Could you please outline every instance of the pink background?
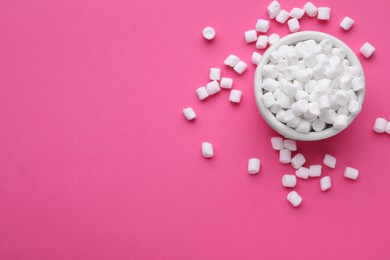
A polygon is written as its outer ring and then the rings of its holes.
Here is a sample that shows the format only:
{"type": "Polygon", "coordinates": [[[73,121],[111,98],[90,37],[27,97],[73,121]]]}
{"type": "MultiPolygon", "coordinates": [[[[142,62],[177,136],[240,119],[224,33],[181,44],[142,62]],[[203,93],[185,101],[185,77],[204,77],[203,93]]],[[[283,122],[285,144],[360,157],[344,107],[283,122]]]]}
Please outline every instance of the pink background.
{"type": "MultiPolygon", "coordinates": [[[[332,20],[326,23],[305,17],[301,22],[303,30],[319,30],[339,37],[357,51],[365,41],[370,41],[378,50],[369,61],[360,56],[366,74],[367,93],[363,111],[349,128],[338,136],[325,141],[308,143],[298,142],[299,149],[308,158],[308,165],[321,162],[324,153],[330,153],[337,157],[337,170],[324,169],[324,175],[332,175],[333,187],[326,194],[319,190],[319,178],[299,182],[296,189],[305,200],[296,210],[286,200],[287,189],[281,187],[281,175],[293,172],[291,167],[278,164],[278,154],[271,149],[270,138],[275,135],[258,113],[253,96],[253,80],[255,68],[249,61],[255,45],[244,44],[243,31],[254,28],[257,18],[267,18],[265,9],[269,1],[202,0],[195,1],[113,0],[100,1],[2,0],[0,9],[0,259],[288,259],[390,259],[390,176],[389,169],[390,135],[372,133],[374,119],[379,116],[390,119],[389,85],[390,25],[387,15],[390,5],[389,1],[314,1],[317,6],[325,5],[332,7],[332,20]],[[209,67],[221,67],[223,76],[234,77],[234,87],[243,91],[242,103],[236,106],[228,101],[229,92],[225,90],[202,103],[196,98],[195,89],[208,82],[209,67]],[[240,77],[222,63],[229,53],[236,54],[249,64],[248,70],[240,77]],[[261,173],[255,176],[247,174],[247,159],[258,156],[262,161],[261,173]],[[202,159],[200,147],[202,141],[212,141],[216,156],[211,160],[202,159]],[[212,42],[206,42],[201,36],[201,30],[210,24],[217,30],[217,38],[212,42]],[[354,182],[341,177],[347,165],[360,169],[359,179],[354,182]],[[357,21],[350,32],[343,32],[337,25],[346,14],[357,21]],[[187,122],[180,111],[187,106],[193,107],[199,115],[195,122],[187,122]]],[[[286,35],[288,26],[272,23],[270,31],[286,35]]],[[[303,5],[305,1],[280,1],[286,9],[303,5]]]]}

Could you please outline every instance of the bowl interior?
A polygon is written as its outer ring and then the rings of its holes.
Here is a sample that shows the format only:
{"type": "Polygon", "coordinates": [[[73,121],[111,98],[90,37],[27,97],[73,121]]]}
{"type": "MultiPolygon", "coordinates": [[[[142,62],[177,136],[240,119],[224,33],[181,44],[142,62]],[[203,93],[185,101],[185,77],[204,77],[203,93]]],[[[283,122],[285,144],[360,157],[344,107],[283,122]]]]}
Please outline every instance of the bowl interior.
{"type": "MultiPolygon", "coordinates": [[[[361,72],[361,76],[365,85],[364,71],[359,60],[353,51],[343,42],[335,37],[328,34],[312,31],[305,31],[303,32],[294,33],[280,39],[277,43],[273,44],[264,54],[256,69],[254,81],[254,87],[256,103],[261,114],[268,124],[276,131],[286,138],[298,140],[311,141],[324,139],[335,135],[344,130],[345,129],[340,130],[332,127],[327,128],[322,131],[318,132],[300,133],[277,120],[275,116],[264,104],[262,100],[263,90],[261,86],[263,79],[261,71],[263,66],[269,63],[269,56],[272,52],[278,50],[283,45],[294,45],[299,42],[311,39],[319,42],[325,39],[332,40],[333,46],[345,50],[346,57],[350,62],[351,66],[358,66],[361,72]]],[[[363,89],[357,92],[358,102],[362,107],[365,94],[365,86],[363,89]]],[[[349,118],[348,127],[357,115],[350,115],[349,118]]]]}

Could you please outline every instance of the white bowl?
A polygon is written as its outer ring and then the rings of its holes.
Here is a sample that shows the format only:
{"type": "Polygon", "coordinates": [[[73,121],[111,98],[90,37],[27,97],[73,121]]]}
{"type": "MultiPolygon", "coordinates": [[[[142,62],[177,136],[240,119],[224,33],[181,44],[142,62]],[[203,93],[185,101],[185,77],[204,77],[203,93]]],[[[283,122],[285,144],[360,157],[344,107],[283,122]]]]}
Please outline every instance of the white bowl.
{"type": "MultiPolygon", "coordinates": [[[[319,42],[325,39],[332,40],[333,46],[345,50],[346,57],[350,62],[351,66],[358,66],[360,69],[364,84],[364,88],[357,92],[358,102],[362,107],[365,94],[365,83],[364,72],[359,60],[355,54],[345,43],[333,36],[324,33],[312,31],[305,31],[291,34],[282,38],[276,43],[269,47],[262,57],[262,58],[256,69],[254,81],[254,88],[256,101],[259,111],[265,120],[273,129],[286,138],[297,140],[310,141],[325,139],[334,136],[345,129],[341,130],[329,127],[319,132],[300,133],[277,120],[275,116],[264,104],[262,99],[263,91],[262,86],[261,88],[263,78],[261,72],[263,66],[269,63],[269,55],[274,51],[278,49],[283,45],[294,45],[299,42],[311,39],[319,42]]],[[[350,115],[348,125],[355,119],[357,115],[350,115]]]]}

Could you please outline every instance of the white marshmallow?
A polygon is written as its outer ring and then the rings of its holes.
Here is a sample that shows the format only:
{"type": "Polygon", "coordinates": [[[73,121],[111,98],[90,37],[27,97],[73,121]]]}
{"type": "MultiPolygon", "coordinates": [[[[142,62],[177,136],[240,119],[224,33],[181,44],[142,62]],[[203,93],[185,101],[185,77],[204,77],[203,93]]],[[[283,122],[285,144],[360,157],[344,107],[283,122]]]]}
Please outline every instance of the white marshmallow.
{"type": "Polygon", "coordinates": [[[388,122],[386,126],[385,131],[387,134],[390,134],[390,123],[388,122]]]}
{"type": "Polygon", "coordinates": [[[278,63],[281,58],[282,60],[283,53],[280,51],[275,51],[273,52],[269,55],[269,57],[270,61],[275,64],[276,63],[278,63]]]}
{"type": "Polygon", "coordinates": [[[301,121],[300,117],[295,116],[292,112],[291,110],[287,110],[285,114],[284,120],[289,127],[294,128],[298,127],[301,121]]]}
{"type": "Polygon", "coordinates": [[[291,151],[286,149],[282,149],[281,151],[280,149],[279,156],[279,161],[283,164],[287,164],[291,162],[291,151]]]}
{"type": "Polygon", "coordinates": [[[220,87],[223,88],[227,89],[231,89],[233,84],[233,79],[231,78],[227,78],[223,77],[220,82],[220,87]]]}
{"type": "Polygon", "coordinates": [[[266,107],[269,108],[275,104],[276,102],[274,98],[272,93],[270,92],[266,92],[268,93],[265,93],[262,97],[263,102],[266,107]]]}
{"type": "Polygon", "coordinates": [[[360,113],[361,109],[361,106],[358,101],[354,100],[351,100],[348,105],[348,109],[349,111],[352,115],[356,115],[356,114],[360,113]]]}
{"type": "Polygon", "coordinates": [[[330,99],[328,95],[324,95],[319,97],[318,98],[318,102],[320,110],[323,111],[329,110],[331,107],[330,99]]]}
{"type": "Polygon", "coordinates": [[[268,40],[269,44],[272,45],[276,43],[280,38],[280,36],[276,33],[272,33],[274,34],[270,34],[268,40]]]}
{"type": "Polygon", "coordinates": [[[240,103],[242,95],[242,91],[236,89],[232,89],[230,93],[230,95],[229,100],[234,103],[240,103]]]}
{"type": "Polygon", "coordinates": [[[320,186],[322,191],[325,191],[331,188],[331,178],[328,176],[324,176],[326,177],[321,178],[320,182],[320,186]]]}
{"type": "Polygon", "coordinates": [[[284,142],[284,147],[289,150],[292,151],[296,151],[297,149],[297,145],[295,140],[285,139],[284,142]]]}
{"type": "Polygon", "coordinates": [[[209,76],[210,80],[220,80],[220,78],[221,72],[219,68],[210,68],[210,72],[209,76]]]}
{"type": "Polygon", "coordinates": [[[196,114],[194,110],[190,107],[183,109],[183,113],[186,119],[190,121],[196,118],[196,114]]]}
{"type": "Polygon", "coordinates": [[[320,114],[319,119],[326,123],[327,124],[333,124],[336,118],[337,114],[334,109],[331,109],[324,111],[320,114]]]}
{"type": "Polygon", "coordinates": [[[255,42],[257,39],[257,34],[256,30],[248,30],[247,32],[246,30],[244,34],[246,43],[248,43],[255,42]]]}
{"type": "Polygon", "coordinates": [[[324,54],[327,54],[331,52],[332,50],[332,45],[333,47],[332,41],[329,40],[329,39],[325,39],[321,41],[318,45],[319,49],[320,47],[320,52],[324,54]]]}
{"type": "Polygon", "coordinates": [[[299,206],[300,205],[302,201],[302,197],[296,192],[295,191],[291,191],[287,196],[287,200],[295,207],[299,206]]]}
{"type": "Polygon", "coordinates": [[[314,90],[315,90],[316,94],[318,97],[326,95],[329,95],[331,91],[331,80],[325,78],[320,80],[319,80],[317,85],[314,90]]]}
{"type": "Polygon", "coordinates": [[[319,7],[318,10],[318,14],[317,18],[320,20],[328,20],[330,19],[330,15],[331,9],[328,7],[319,7]]]}
{"type": "Polygon", "coordinates": [[[360,90],[364,88],[364,81],[362,77],[357,77],[352,80],[352,90],[355,91],[355,92],[360,90]]]}
{"type": "Polygon", "coordinates": [[[255,27],[257,29],[255,30],[263,33],[266,33],[268,30],[270,26],[270,22],[267,20],[262,19],[258,19],[258,20],[255,27]]]}
{"type": "Polygon", "coordinates": [[[283,58],[282,60],[281,58],[277,64],[277,66],[280,71],[284,71],[284,68],[285,70],[288,66],[289,65],[286,59],[283,58]]]}
{"type": "Polygon", "coordinates": [[[299,167],[301,168],[297,169],[295,173],[296,173],[296,176],[302,179],[308,179],[310,171],[308,168],[304,167],[299,167]]]}
{"type": "Polygon", "coordinates": [[[200,87],[196,90],[199,100],[203,100],[207,98],[209,95],[207,91],[205,86],[201,86],[203,87],[200,87]]]}
{"type": "MultiPolygon", "coordinates": [[[[296,77],[296,73],[298,70],[299,69],[297,65],[293,65],[291,66],[290,66],[284,70],[284,76],[286,80],[294,80],[296,77]]],[[[293,84],[296,89],[298,90],[298,86],[295,84],[293,84]]]]}
{"type": "Polygon", "coordinates": [[[271,78],[274,79],[278,76],[279,72],[278,66],[272,65],[266,64],[268,65],[263,66],[262,73],[263,77],[267,78],[271,78]]]}
{"type": "Polygon", "coordinates": [[[350,167],[346,167],[345,171],[344,172],[344,177],[355,180],[358,178],[359,172],[357,169],[350,167]]]}
{"type": "Polygon", "coordinates": [[[239,61],[234,67],[233,69],[239,74],[242,74],[247,68],[247,64],[245,62],[241,61],[239,61]]]}
{"type": "Polygon", "coordinates": [[[257,40],[256,44],[256,48],[258,49],[262,49],[266,48],[266,47],[268,43],[268,36],[264,35],[260,35],[257,40]]]}
{"type": "Polygon", "coordinates": [[[276,21],[277,21],[282,24],[286,22],[290,15],[286,10],[281,10],[277,16],[276,17],[276,21]]]}
{"type": "Polygon", "coordinates": [[[280,81],[281,88],[284,94],[288,96],[290,98],[294,97],[297,91],[298,90],[296,86],[291,83],[291,81],[289,81],[283,78],[282,78],[278,81],[280,81]]]}
{"type": "Polygon", "coordinates": [[[281,111],[277,112],[275,116],[277,120],[283,123],[286,123],[285,118],[285,114],[286,114],[285,110],[279,110],[281,111]]]}
{"type": "Polygon", "coordinates": [[[273,92],[279,88],[280,84],[279,82],[273,79],[269,78],[265,78],[262,84],[262,88],[268,91],[273,92]]]}
{"type": "Polygon", "coordinates": [[[341,21],[340,26],[340,27],[344,29],[344,30],[348,30],[353,26],[354,22],[355,21],[351,18],[347,16],[341,21]]]}
{"type": "Polygon", "coordinates": [[[326,126],[325,122],[324,122],[319,119],[317,119],[312,122],[312,127],[314,131],[319,132],[323,130],[324,130],[325,126],[326,126]]]}
{"type": "Polygon", "coordinates": [[[368,42],[366,42],[360,49],[360,53],[366,58],[372,57],[371,56],[375,51],[375,47],[368,42]]]}
{"type": "Polygon", "coordinates": [[[383,133],[385,130],[388,123],[388,121],[386,119],[382,118],[377,118],[374,125],[373,130],[378,133],[383,133]]]}
{"type": "Polygon", "coordinates": [[[291,163],[295,170],[296,169],[297,169],[301,167],[306,161],[305,157],[300,153],[296,154],[291,160],[291,163]]]}
{"type": "Polygon", "coordinates": [[[301,120],[299,124],[296,128],[296,131],[302,133],[309,133],[311,129],[311,123],[309,121],[305,120],[301,120]]]}
{"type": "Polygon", "coordinates": [[[233,67],[237,65],[237,64],[240,60],[240,58],[232,54],[231,54],[225,59],[224,64],[226,65],[233,68],[233,67]]]}
{"type": "Polygon", "coordinates": [[[300,90],[298,90],[295,96],[295,98],[297,101],[304,100],[308,101],[309,99],[309,95],[306,91],[300,90]]]}
{"type": "Polygon", "coordinates": [[[340,88],[343,90],[347,90],[351,89],[352,83],[352,77],[348,75],[343,75],[340,79],[340,88]]]}
{"type": "Polygon", "coordinates": [[[283,149],[284,149],[284,143],[282,138],[280,137],[272,137],[271,139],[271,143],[274,150],[279,150],[279,151],[283,149]]]}
{"type": "Polygon", "coordinates": [[[323,161],[323,164],[329,167],[330,168],[334,169],[336,166],[336,158],[333,156],[329,154],[325,154],[323,161]]]}
{"type": "Polygon", "coordinates": [[[269,109],[273,114],[275,114],[281,110],[282,110],[282,107],[277,104],[272,105],[269,109]]]}
{"type": "Polygon", "coordinates": [[[305,53],[309,51],[309,47],[303,42],[298,42],[294,47],[294,48],[296,51],[299,57],[302,58],[304,54],[305,53]]]}
{"type": "Polygon", "coordinates": [[[202,145],[202,153],[203,157],[208,158],[212,158],[214,154],[213,148],[212,144],[207,142],[203,142],[202,145]]]}
{"type": "Polygon", "coordinates": [[[290,16],[293,18],[299,19],[302,18],[303,14],[304,16],[305,11],[303,9],[299,8],[293,8],[290,12],[290,16]]]}
{"type": "Polygon", "coordinates": [[[299,59],[299,58],[297,54],[293,48],[290,48],[290,50],[286,52],[284,56],[285,56],[286,59],[289,64],[290,65],[294,65],[298,63],[299,59]]]}
{"type": "Polygon", "coordinates": [[[339,107],[339,109],[337,111],[337,115],[342,115],[347,116],[349,115],[349,111],[347,106],[341,106],[343,107],[339,107]]]}
{"type": "Polygon", "coordinates": [[[251,60],[253,64],[258,65],[260,62],[261,61],[262,55],[257,52],[253,52],[252,55],[252,56],[251,60]]]}
{"type": "Polygon", "coordinates": [[[299,116],[300,116],[307,112],[309,108],[309,105],[307,101],[303,100],[295,102],[291,105],[291,109],[294,115],[299,116]]]}
{"type": "Polygon", "coordinates": [[[215,37],[216,33],[214,29],[211,27],[205,27],[202,32],[203,37],[207,40],[211,40],[215,37]]]}
{"type": "Polygon", "coordinates": [[[279,3],[277,2],[279,1],[272,1],[267,8],[267,12],[268,12],[270,18],[272,19],[276,17],[279,13],[281,11],[281,7],[279,3]]]}
{"type": "Polygon", "coordinates": [[[351,79],[359,77],[361,74],[360,68],[357,66],[350,66],[345,69],[345,74],[350,76],[353,78],[351,79]]]}
{"type": "Polygon", "coordinates": [[[345,129],[348,125],[349,121],[349,117],[348,116],[338,115],[337,115],[334,121],[333,126],[335,128],[339,130],[345,129]]]}
{"type": "Polygon", "coordinates": [[[300,26],[299,22],[297,18],[293,18],[288,21],[288,25],[290,32],[296,32],[300,30],[300,26]]]}
{"type": "Polygon", "coordinates": [[[298,70],[296,74],[296,79],[304,83],[310,82],[309,81],[312,77],[313,73],[312,75],[312,70],[308,69],[303,69],[305,70],[298,70]]]}
{"type": "Polygon", "coordinates": [[[315,66],[316,64],[316,55],[312,52],[307,52],[303,54],[303,64],[308,67],[310,67],[310,68],[315,66]]]}
{"type": "Polygon", "coordinates": [[[320,64],[318,64],[314,66],[312,70],[314,79],[317,80],[319,80],[325,77],[325,71],[322,65],[320,64]]]}
{"type": "Polygon", "coordinates": [[[307,2],[304,6],[303,9],[306,13],[308,16],[312,17],[316,16],[318,11],[316,6],[311,2],[307,2]]]}
{"type": "Polygon", "coordinates": [[[215,81],[212,81],[207,84],[206,85],[206,89],[209,95],[213,95],[217,93],[221,90],[219,85],[218,81],[214,80],[215,81]]]}
{"type": "Polygon", "coordinates": [[[309,168],[309,176],[312,177],[317,177],[321,176],[322,166],[323,165],[311,165],[309,168]]]}
{"type": "Polygon", "coordinates": [[[317,102],[312,102],[308,104],[310,105],[309,106],[308,111],[304,114],[304,118],[309,121],[313,121],[321,114],[320,111],[319,106],[317,102]]]}
{"type": "Polygon", "coordinates": [[[260,169],[260,159],[256,158],[251,158],[250,160],[249,158],[248,165],[248,173],[250,174],[254,174],[259,173],[260,169]]]}
{"type": "MultiPolygon", "coordinates": [[[[344,63],[344,59],[346,56],[346,54],[344,50],[339,48],[332,48],[331,53],[332,51],[332,55],[340,57],[341,61],[342,59],[344,63]]],[[[348,60],[345,61],[349,62],[348,60]]]]}
{"type": "Polygon", "coordinates": [[[285,174],[286,175],[283,175],[282,180],[282,184],[285,188],[286,187],[292,188],[296,186],[297,180],[295,175],[293,175],[285,174]]]}
{"type": "Polygon", "coordinates": [[[319,54],[316,58],[316,62],[321,65],[324,67],[322,68],[326,68],[329,67],[329,60],[326,54],[320,53],[322,54],[319,54]]]}
{"type": "Polygon", "coordinates": [[[335,94],[335,100],[338,105],[343,106],[347,105],[349,100],[349,96],[347,92],[348,91],[342,90],[338,90],[335,94]]]}

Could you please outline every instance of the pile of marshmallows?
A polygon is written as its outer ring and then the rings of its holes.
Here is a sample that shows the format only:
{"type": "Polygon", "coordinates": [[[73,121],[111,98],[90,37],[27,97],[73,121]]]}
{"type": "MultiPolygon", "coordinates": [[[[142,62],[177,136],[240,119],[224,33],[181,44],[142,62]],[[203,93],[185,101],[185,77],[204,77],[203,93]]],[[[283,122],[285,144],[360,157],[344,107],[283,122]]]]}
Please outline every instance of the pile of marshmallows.
{"type": "MultiPolygon", "coordinates": [[[[264,78],[262,86],[265,91],[263,98],[263,102],[276,117],[280,121],[302,133],[306,133],[312,130],[320,131],[327,127],[332,126],[338,129],[343,129],[348,125],[348,115],[355,115],[360,112],[361,108],[357,100],[357,93],[364,88],[364,81],[357,66],[351,66],[342,49],[334,48],[329,40],[319,42],[308,40],[292,46],[285,45],[270,54],[270,62],[264,66],[262,73],[264,78]]],[[[322,165],[312,165],[308,167],[304,167],[306,160],[302,153],[291,154],[297,151],[297,146],[294,140],[284,140],[280,137],[272,137],[271,142],[273,149],[279,151],[279,161],[284,164],[291,164],[295,171],[295,175],[287,174],[282,177],[282,186],[292,188],[296,186],[297,178],[321,177],[322,165]]],[[[289,12],[283,9],[277,1],[272,1],[267,8],[269,18],[283,24],[287,22],[290,32],[296,32],[300,30],[299,20],[305,13],[310,17],[316,17],[320,20],[329,20],[331,11],[329,7],[317,7],[311,2],[306,3],[303,8],[294,8],[289,12]]],[[[234,79],[221,77],[221,72],[219,68],[211,68],[209,75],[210,82],[196,90],[197,96],[201,101],[219,92],[222,88],[231,90],[229,101],[236,103],[240,103],[242,92],[232,88],[234,79]]],[[[256,49],[264,49],[269,45],[276,43],[281,37],[275,33],[266,36],[270,26],[269,20],[259,19],[256,24],[255,29],[244,32],[246,43],[256,42],[256,49]]],[[[224,61],[225,65],[232,68],[238,74],[243,74],[247,68],[247,64],[236,55],[230,54],[224,61]]],[[[377,132],[385,132],[390,133],[390,124],[384,119],[378,118],[373,129],[377,132]]],[[[259,158],[251,158],[248,162],[248,174],[255,174],[259,172],[261,163],[259,158]]],[[[204,141],[201,146],[203,157],[211,159],[214,155],[213,144],[204,141]]],[[[287,196],[287,200],[295,207],[301,204],[303,198],[295,191],[290,191],[287,196]]],[[[360,48],[360,53],[368,59],[375,51],[374,46],[367,42],[360,48]]],[[[354,180],[359,176],[359,170],[347,166],[343,173],[345,177],[354,180]]],[[[326,153],[322,163],[333,170],[336,166],[336,158],[326,153]]],[[[203,29],[203,37],[207,40],[215,39],[216,33],[211,26],[203,29]]],[[[354,25],[354,19],[346,17],[340,22],[340,27],[347,31],[354,25]]],[[[328,190],[331,186],[331,179],[329,175],[320,179],[320,186],[322,191],[328,190]]],[[[196,118],[196,112],[189,107],[182,110],[185,118],[190,121],[196,118]]],[[[258,65],[262,58],[261,54],[253,51],[252,58],[252,63],[258,65]]]]}

